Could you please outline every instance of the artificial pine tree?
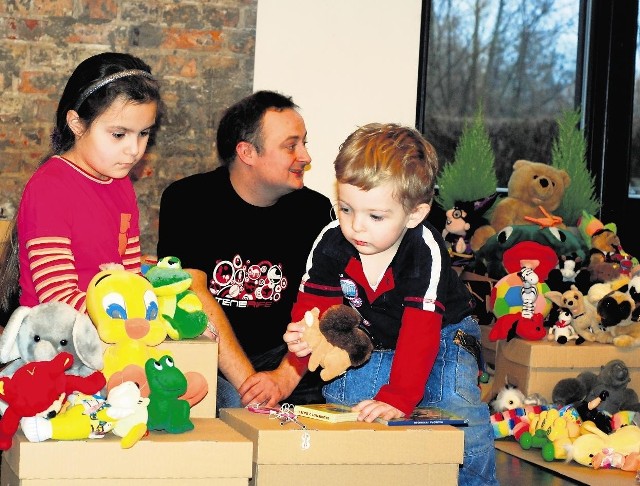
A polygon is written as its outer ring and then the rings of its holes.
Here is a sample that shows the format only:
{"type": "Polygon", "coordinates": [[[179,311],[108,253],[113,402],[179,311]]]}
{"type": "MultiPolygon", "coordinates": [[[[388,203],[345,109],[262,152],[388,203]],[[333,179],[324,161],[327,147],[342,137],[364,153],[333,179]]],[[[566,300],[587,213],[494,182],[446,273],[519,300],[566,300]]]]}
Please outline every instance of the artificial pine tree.
{"type": "Polygon", "coordinates": [[[434,200],[445,210],[454,207],[455,201],[476,201],[494,194],[498,183],[494,165],[495,157],[483,120],[481,106],[477,111],[471,124],[465,124],[460,140],[455,152],[453,162],[447,163],[443,168],[437,180],[439,191],[434,200]]]}
{"type": "Polygon", "coordinates": [[[564,223],[568,226],[576,226],[583,210],[592,215],[597,214],[601,205],[595,195],[595,179],[587,168],[586,159],[586,144],[583,133],[578,127],[580,116],[579,110],[565,110],[560,116],[558,122],[558,135],[552,147],[552,166],[566,171],[570,177],[571,183],[567,191],[565,191],[561,205],[556,211],[556,215],[562,217],[564,223]]]}

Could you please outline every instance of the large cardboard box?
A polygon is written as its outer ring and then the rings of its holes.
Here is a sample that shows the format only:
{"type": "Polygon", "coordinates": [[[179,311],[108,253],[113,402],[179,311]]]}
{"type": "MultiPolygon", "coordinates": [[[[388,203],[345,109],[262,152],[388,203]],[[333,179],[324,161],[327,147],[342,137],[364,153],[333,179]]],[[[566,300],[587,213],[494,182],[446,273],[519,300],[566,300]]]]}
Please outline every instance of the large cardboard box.
{"type": "Polygon", "coordinates": [[[252,441],[254,446],[252,486],[300,486],[325,486],[329,484],[346,484],[350,486],[401,485],[431,484],[441,486],[457,485],[459,465],[463,462],[464,429],[446,425],[432,426],[389,426],[359,422],[344,422],[335,424],[309,419],[300,419],[306,430],[292,422],[281,424],[280,420],[263,414],[253,413],[245,409],[221,409],[220,418],[252,441]]]}
{"type": "Polygon", "coordinates": [[[631,380],[628,386],[640,393],[640,351],[635,348],[620,348],[613,345],[588,342],[577,345],[572,342],[563,345],[549,340],[531,341],[515,338],[510,341],[501,340],[497,342],[496,365],[493,383],[493,395],[497,394],[507,381],[515,385],[527,396],[536,392],[551,402],[553,388],[562,378],[576,378],[580,372],[588,371],[598,374],[602,365],[614,359],[620,359],[629,367],[631,380]]]}
{"type": "Polygon", "coordinates": [[[199,418],[194,420],[195,430],[180,434],[171,434],[154,430],[129,449],[123,449],[117,436],[109,434],[103,438],[78,441],[58,441],[52,440],[36,443],[29,442],[20,430],[15,436],[12,448],[2,453],[0,480],[2,486],[49,486],[57,484],[68,486],[89,484],[97,486],[137,484],[133,480],[142,479],[145,485],[195,485],[232,486],[247,485],[252,471],[252,443],[221,420],[199,418]]]}
{"type": "Polygon", "coordinates": [[[202,374],[208,382],[208,392],[202,401],[191,408],[191,418],[214,418],[216,413],[217,366],[218,360],[218,344],[205,336],[200,336],[194,339],[188,339],[175,341],[168,338],[156,347],[169,351],[173,357],[176,365],[183,373],[190,371],[196,371],[202,374]]]}

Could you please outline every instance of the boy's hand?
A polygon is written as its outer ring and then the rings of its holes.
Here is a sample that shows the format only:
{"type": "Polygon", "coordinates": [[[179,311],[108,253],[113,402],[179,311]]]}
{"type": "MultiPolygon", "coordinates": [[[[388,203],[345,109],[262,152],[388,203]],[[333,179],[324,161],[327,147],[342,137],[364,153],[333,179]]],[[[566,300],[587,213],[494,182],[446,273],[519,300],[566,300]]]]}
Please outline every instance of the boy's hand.
{"type": "Polygon", "coordinates": [[[357,420],[372,423],[376,418],[381,417],[388,420],[394,418],[404,417],[404,413],[398,409],[384,402],[373,400],[364,400],[354,406],[352,410],[360,412],[357,420]]]}
{"type": "Polygon", "coordinates": [[[301,322],[297,323],[289,323],[287,327],[287,331],[284,333],[283,338],[288,347],[289,352],[290,352],[301,358],[309,355],[312,351],[307,342],[302,340],[303,332],[305,328],[305,324],[301,322]]]}

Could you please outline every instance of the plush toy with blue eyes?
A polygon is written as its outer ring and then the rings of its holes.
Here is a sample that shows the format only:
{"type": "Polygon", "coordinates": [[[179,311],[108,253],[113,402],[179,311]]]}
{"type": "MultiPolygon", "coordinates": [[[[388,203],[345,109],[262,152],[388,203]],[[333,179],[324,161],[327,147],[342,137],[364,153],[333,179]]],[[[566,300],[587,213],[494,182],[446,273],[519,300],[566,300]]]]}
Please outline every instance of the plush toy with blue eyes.
{"type": "MultiPolygon", "coordinates": [[[[98,273],[89,284],[86,295],[87,311],[96,328],[101,339],[107,346],[104,352],[104,367],[102,371],[107,381],[107,391],[126,381],[133,381],[139,385],[142,396],[147,397],[149,392],[145,371],[145,364],[150,358],[156,360],[171,353],[159,346],[167,337],[167,331],[160,317],[158,299],[150,282],[141,275],[127,271],[122,268],[109,268],[98,273]]],[[[188,386],[184,397],[192,406],[203,399],[209,389],[205,377],[196,372],[187,372],[188,386]]]]}

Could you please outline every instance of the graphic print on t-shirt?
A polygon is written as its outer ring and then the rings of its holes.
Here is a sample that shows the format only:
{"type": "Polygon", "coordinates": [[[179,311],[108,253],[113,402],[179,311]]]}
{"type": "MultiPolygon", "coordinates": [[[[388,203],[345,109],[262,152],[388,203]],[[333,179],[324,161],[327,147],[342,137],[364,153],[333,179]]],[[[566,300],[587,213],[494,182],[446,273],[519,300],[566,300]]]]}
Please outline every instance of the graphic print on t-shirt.
{"type": "Polygon", "coordinates": [[[282,290],[286,288],[288,284],[287,278],[283,275],[282,266],[265,260],[253,264],[250,260],[245,261],[237,254],[231,261],[225,260],[216,262],[209,284],[209,290],[221,305],[239,307],[268,307],[280,299],[282,290]]]}

